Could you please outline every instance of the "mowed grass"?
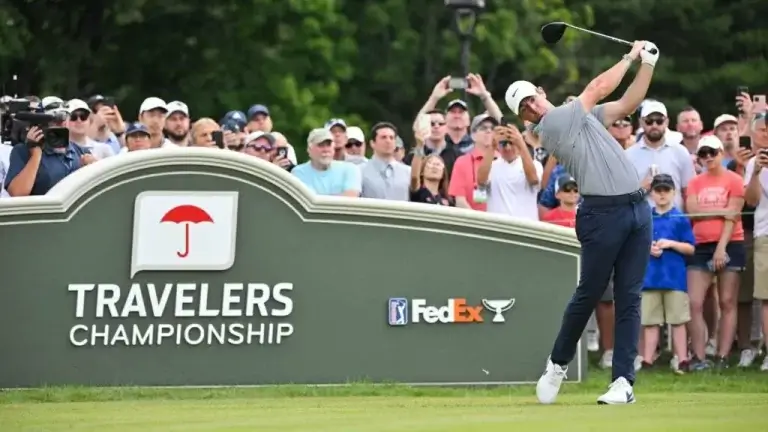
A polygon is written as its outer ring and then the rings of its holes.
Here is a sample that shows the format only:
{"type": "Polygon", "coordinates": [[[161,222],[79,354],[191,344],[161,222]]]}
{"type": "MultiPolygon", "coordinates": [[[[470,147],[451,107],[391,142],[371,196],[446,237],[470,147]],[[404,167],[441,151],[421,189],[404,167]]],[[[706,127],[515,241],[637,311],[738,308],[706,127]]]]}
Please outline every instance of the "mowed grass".
{"type": "Polygon", "coordinates": [[[637,404],[628,406],[596,406],[596,397],[605,391],[609,376],[606,372],[593,372],[586,383],[565,385],[556,405],[543,406],[536,403],[534,388],[530,386],[484,388],[432,388],[358,383],[343,387],[284,386],[268,388],[159,389],[147,388],[50,388],[0,392],[0,431],[101,431],[122,432],[185,431],[384,432],[388,431],[425,432],[569,431],[683,431],[768,430],[768,374],[754,371],[727,371],[722,374],[690,374],[679,378],[666,371],[641,372],[636,389],[637,404]]]}

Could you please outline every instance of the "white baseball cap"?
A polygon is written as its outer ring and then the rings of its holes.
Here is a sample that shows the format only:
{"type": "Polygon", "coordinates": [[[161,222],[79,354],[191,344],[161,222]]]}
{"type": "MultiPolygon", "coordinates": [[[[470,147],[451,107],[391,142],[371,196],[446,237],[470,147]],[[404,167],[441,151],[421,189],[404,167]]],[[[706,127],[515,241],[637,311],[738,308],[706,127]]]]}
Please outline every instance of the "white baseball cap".
{"type": "Polygon", "coordinates": [[[524,99],[529,97],[534,96],[538,93],[536,86],[527,81],[518,80],[511,84],[508,88],[505,94],[505,101],[507,105],[514,114],[518,115],[520,104],[524,99]]]}
{"type": "Polygon", "coordinates": [[[661,114],[666,117],[668,116],[667,110],[664,104],[660,102],[656,101],[648,101],[642,104],[640,117],[644,118],[652,114],[657,113],[661,114]]]}
{"type": "Polygon", "coordinates": [[[72,99],[67,102],[66,107],[67,112],[71,114],[75,111],[80,110],[84,110],[91,113],[91,109],[86,102],[80,99],[72,99]]]}
{"type": "Polygon", "coordinates": [[[43,98],[40,104],[40,106],[44,109],[50,109],[55,108],[51,106],[55,104],[56,104],[60,106],[64,106],[64,101],[60,98],[56,96],[48,96],[43,98]]]}
{"type": "Polygon", "coordinates": [[[184,103],[180,101],[172,101],[167,104],[166,108],[169,115],[179,111],[189,117],[189,111],[188,106],[184,103]]]}
{"type": "Polygon", "coordinates": [[[362,129],[356,126],[353,126],[348,128],[346,132],[347,133],[347,137],[350,141],[351,140],[353,139],[363,143],[365,142],[365,138],[362,129]]]}
{"type": "Polygon", "coordinates": [[[721,150],[724,148],[722,143],[720,139],[713,135],[709,135],[701,138],[697,146],[697,152],[703,148],[710,148],[716,150],[721,150]]]}
{"type": "Polygon", "coordinates": [[[150,111],[154,109],[160,109],[168,111],[167,105],[164,100],[156,97],[150,97],[145,99],[142,103],[140,107],[139,114],[140,115],[144,112],[150,111]]]}
{"type": "Polygon", "coordinates": [[[725,123],[732,122],[738,124],[738,120],[735,116],[728,114],[722,114],[715,119],[713,128],[716,128],[725,123]]]}

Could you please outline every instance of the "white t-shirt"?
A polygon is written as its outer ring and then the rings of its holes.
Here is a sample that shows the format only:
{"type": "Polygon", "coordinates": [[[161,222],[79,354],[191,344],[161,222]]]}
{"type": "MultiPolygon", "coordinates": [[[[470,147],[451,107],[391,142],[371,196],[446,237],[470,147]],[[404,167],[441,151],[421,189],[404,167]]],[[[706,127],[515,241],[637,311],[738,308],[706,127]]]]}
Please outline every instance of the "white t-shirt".
{"type": "Polygon", "coordinates": [[[98,160],[104,159],[111,156],[114,156],[114,152],[111,146],[105,143],[99,142],[87,137],[86,138],[86,142],[83,147],[90,150],[91,154],[98,160]]]}
{"type": "MultiPolygon", "coordinates": [[[[761,193],[759,201],[754,214],[754,227],[753,229],[754,237],[768,236],[768,171],[764,169],[760,171],[760,177],[761,193]]],[[[744,181],[745,186],[749,184],[753,175],[755,166],[755,157],[749,160],[745,168],[744,181]]]]}
{"type": "Polygon", "coordinates": [[[537,202],[537,197],[543,173],[543,167],[539,161],[533,161],[539,182],[537,186],[531,186],[526,179],[523,168],[522,157],[517,157],[513,162],[508,162],[500,157],[492,162],[489,178],[490,182],[490,187],[487,200],[487,212],[508,215],[514,217],[531,220],[539,220],[537,202]]]}

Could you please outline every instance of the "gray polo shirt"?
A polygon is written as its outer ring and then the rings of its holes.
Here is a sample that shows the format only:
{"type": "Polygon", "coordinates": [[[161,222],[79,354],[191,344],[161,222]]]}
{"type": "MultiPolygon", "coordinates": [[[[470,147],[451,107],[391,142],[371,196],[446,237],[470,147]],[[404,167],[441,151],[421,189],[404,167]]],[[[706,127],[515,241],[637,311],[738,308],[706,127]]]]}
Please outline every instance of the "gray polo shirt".
{"type": "Polygon", "coordinates": [[[696,175],[693,163],[687,150],[683,145],[667,140],[658,148],[648,147],[644,139],[624,151],[635,168],[639,178],[645,178],[650,175],[650,167],[656,164],[659,174],[667,174],[671,176],[675,184],[675,197],[674,204],[678,209],[683,210],[683,200],[682,189],[687,187],[690,180],[696,175]]]}
{"type": "Polygon", "coordinates": [[[535,130],[540,136],[542,145],[549,153],[553,154],[578,183],[580,194],[585,195],[613,196],[636,192],[640,187],[641,179],[625,154],[624,150],[609,133],[603,124],[604,106],[599,104],[589,113],[585,112],[581,101],[578,98],[571,102],[554,108],[544,115],[535,130]]]}
{"type": "Polygon", "coordinates": [[[409,193],[411,170],[409,166],[397,161],[387,162],[374,156],[361,168],[362,178],[362,190],[361,197],[403,201],[409,201],[409,193]]]}

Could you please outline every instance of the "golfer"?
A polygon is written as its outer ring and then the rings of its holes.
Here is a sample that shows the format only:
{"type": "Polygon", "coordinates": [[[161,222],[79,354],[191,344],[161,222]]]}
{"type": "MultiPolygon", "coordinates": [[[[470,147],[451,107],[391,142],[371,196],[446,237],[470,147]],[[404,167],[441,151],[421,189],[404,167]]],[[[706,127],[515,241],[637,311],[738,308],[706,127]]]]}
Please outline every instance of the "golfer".
{"type": "Polygon", "coordinates": [[[635,402],[633,386],[635,378],[634,361],[636,356],[640,325],[641,288],[649,259],[652,234],[652,217],[645,190],[641,188],[641,180],[619,144],[607,131],[607,127],[633,113],[645,97],[659,55],[649,52],[656,45],[643,41],[635,41],[631,50],[615,65],[594,79],[575,100],[557,107],[547,100],[543,90],[526,81],[516,81],[507,90],[505,100],[510,109],[521,118],[534,124],[534,132],[538,134],[545,149],[556,158],[575,179],[584,199],[577,213],[575,230],[581,245],[581,272],[579,284],[565,311],[562,324],[544,373],[537,383],[537,398],[542,403],[549,404],[555,401],[569,364],[575,356],[578,342],[593,311],[607,286],[611,273],[615,270],[614,295],[616,312],[612,381],[608,392],[598,398],[599,404],[623,404],[635,402]],[[597,104],[616,89],[634,61],[640,58],[642,63],[634,81],[619,101],[597,104]]]}

